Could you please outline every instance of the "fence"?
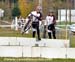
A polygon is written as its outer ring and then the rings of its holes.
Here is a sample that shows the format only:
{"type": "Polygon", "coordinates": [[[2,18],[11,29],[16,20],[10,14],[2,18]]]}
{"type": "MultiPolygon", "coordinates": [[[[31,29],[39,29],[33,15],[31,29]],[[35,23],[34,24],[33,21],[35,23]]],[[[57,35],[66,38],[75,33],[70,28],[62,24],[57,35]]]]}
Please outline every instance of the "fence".
{"type": "Polygon", "coordinates": [[[73,57],[73,53],[71,53],[72,49],[70,52],[70,47],[69,49],[70,44],[69,40],[64,40],[54,39],[56,40],[52,39],[43,39],[40,41],[35,41],[37,40],[33,38],[29,38],[17,37],[0,37],[0,57],[34,57],[49,58],[66,58],[65,54],[66,56],[66,53],[68,58],[74,58],[75,56],[73,57]]]}
{"type": "Polygon", "coordinates": [[[34,57],[47,58],[73,58],[71,59],[75,58],[75,53],[74,55],[75,51],[75,48],[56,48],[42,47],[33,47],[19,46],[0,46],[0,57],[34,57]]]}
{"type": "Polygon", "coordinates": [[[50,47],[55,48],[53,47],[57,48],[61,48],[70,47],[70,42],[71,41],[67,40],[62,39],[64,40],[58,39],[41,39],[41,41],[36,41],[36,39],[34,38],[30,38],[16,37],[0,37],[0,46],[7,46],[5,45],[10,46],[31,46],[31,47],[35,46],[39,46],[44,47],[42,46],[46,47],[50,47]]]}

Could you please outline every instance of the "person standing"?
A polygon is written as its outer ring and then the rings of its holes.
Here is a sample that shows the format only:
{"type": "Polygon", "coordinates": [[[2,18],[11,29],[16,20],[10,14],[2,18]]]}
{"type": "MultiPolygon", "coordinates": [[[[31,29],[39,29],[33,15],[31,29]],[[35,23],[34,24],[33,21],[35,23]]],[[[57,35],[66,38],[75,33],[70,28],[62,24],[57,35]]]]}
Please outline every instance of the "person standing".
{"type": "Polygon", "coordinates": [[[52,37],[52,35],[55,40],[56,38],[55,26],[56,22],[55,17],[53,13],[55,13],[53,11],[49,11],[48,15],[46,16],[46,20],[48,32],[49,39],[53,38],[52,37]]]}

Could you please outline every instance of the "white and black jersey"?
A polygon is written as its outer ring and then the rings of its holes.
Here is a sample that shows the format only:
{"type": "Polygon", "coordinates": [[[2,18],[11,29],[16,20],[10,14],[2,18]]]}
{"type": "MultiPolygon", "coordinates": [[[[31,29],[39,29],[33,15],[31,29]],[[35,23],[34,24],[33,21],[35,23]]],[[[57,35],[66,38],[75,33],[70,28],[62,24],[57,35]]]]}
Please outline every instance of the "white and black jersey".
{"type": "Polygon", "coordinates": [[[55,23],[56,25],[55,16],[53,15],[48,15],[46,18],[46,25],[48,26],[47,30],[48,28],[48,34],[49,38],[53,38],[51,37],[51,32],[53,35],[54,40],[55,38],[56,40],[55,32],[56,34],[55,29],[55,23]]]}
{"type": "Polygon", "coordinates": [[[56,22],[55,20],[55,16],[51,15],[53,16],[48,15],[46,18],[46,24],[48,27],[48,32],[50,30],[54,30],[55,28],[55,26],[54,26],[56,22]]]}
{"type": "Polygon", "coordinates": [[[50,15],[46,16],[46,23],[47,25],[54,24],[56,23],[55,18],[55,16],[51,15],[53,16],[48,16],[50,15]]]}
{"type": "Polygon", "coordinates": [[[42,16],[41,12],[33,11],[27,16],[31,19],[32,23],[33,32],[34,31],[36,31],[36,28],[39,27],[39,23],[41,20],[42,16]]]}
{"type": "Polygon", "coordinates": [[[32,19],[32,22],[39,22],[41,20],[42,14],[41,13],[36,11],[32,11],[28,16],[32,19]]]}
{"type": "Polygon", "coordinates": [[[40,41],[40,35],[39,24],[40,20],[41,22],[42,16],[41,12],[33,11],[29,14],[28,18],[29,16],[29,18],[32,22],[32,27],[33,33],[33,37],[35,37],[35,33],[37,32],[38,38],[40,41]]]}

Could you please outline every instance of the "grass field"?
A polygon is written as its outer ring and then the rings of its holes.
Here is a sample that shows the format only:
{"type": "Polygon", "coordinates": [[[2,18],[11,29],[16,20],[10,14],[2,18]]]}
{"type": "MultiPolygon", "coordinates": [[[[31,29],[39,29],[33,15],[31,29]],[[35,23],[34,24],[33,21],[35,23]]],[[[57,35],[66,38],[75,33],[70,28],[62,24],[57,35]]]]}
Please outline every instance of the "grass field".
{"type": "Polygon", "coordinates": [[[32,37],[31,34],[28,34],[22,35],[20,31],[11,30],[10,28],[0,28],[0,37],[32,37]]]}
{"type": "Polygon", "coordinates": [[[68,24],[66,25],[75,24],[75,22],[65,21],[64,21],[57,22],[57,25],[65,25],[68,24]]]}
{"type": "Polygon", "coordinates": [[[75,59],[52,59],[40,58],[0,58],[0,62],[75,62],[75,59]]]}
{"type": "Polygon", "coordinates": [[[75,34],[74,34],[70,36],[70,42],[71,40],[70,44],[71,42],[71,47],[75,48],[75,34]]]}

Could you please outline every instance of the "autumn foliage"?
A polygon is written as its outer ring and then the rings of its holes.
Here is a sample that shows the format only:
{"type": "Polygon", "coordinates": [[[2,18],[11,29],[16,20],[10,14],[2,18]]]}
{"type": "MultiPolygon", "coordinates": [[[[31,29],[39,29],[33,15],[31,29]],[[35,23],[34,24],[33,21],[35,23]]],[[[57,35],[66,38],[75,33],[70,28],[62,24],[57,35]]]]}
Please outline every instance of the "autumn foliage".
{"type": "Polygon", "coordinates": [[[26,18],[28,14],[32,11],[33,7],[33,2],[29,2],[31,3],[27,2],[27,0],[18,0],[19,8],[21,12],[21,16],[25,18],[25,16],[26,18]]]}

